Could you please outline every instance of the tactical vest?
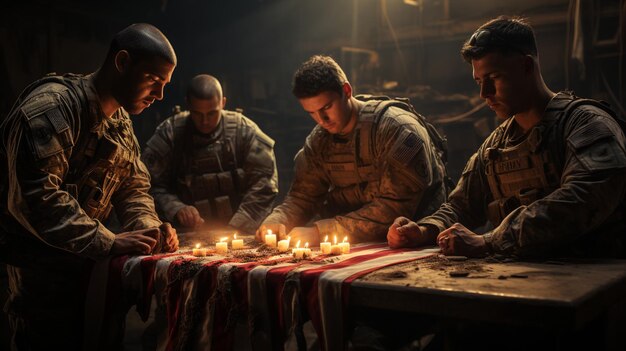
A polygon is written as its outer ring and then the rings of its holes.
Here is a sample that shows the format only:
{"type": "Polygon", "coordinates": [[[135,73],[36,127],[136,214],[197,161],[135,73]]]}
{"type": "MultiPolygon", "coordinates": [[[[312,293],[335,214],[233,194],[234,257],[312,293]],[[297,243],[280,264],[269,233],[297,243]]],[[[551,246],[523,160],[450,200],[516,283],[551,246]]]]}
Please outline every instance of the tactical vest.
{"type": "Polygon", "coordinates": [[[173,155],[183,155],[181,164],[172,168],[179,171],[176,175],[177,192],[183,202],[194,205],[204,219],[216,219],[221,222],[227,223],[239,206],[246,183],[245,171],[239,165],[244,161],[237,159],[245,156],[238,154],[239,130],[242,123],[242,114],[235,112],[223,110],[222,119],[218,128],[222,128],[221,135],[216,139],[209,139],[194,132],[195,127],[187,111],[180,113],[175,120],[174,150],[181,150],[173,155]]]}
{"type": "Polygon", "coordinates": [[[564,164],[565,142],[553,142],[563,138],[565,124],[572,111],[580,105],[592,105],[600,108],[610,114],[620,125],[624,131],[624,122],[619,118],[603,103],[593,100],[576,98],[573,94],[563,92],[556,95],[551,101],[547,107],[541,123],[531,129],[526,138],[517,145],[506,146],[506,136],[510,134],[509,130],[513,124],[513,118],[509,119],[503,127],[500,133],[494,139],[495,146],[486,149],[486,174],[490,190],[493,196],[493,200],[488,206],[488,217],[491,223],[495,226],[499,225],[506,216],[514,210],[523,205],[527,205],[546,196],[560,187],[560,180],[564,164]],[[546,145],[548,141],[552,141],[552,145],[546,145]]]}
{"type": "MultiPolygon", "coordinates": [[[[68,144],[63,147],[73,147],[69,161],[68,172],[61,186],[66,191],[77,200],[83,210],[89,217],[102,221],[107,219],[112,207],[111,199],[122,183],[130,174],[132,166],[139,154],[138,143],[132,131],[132,126],[129,118],[111,121],[105,118],[97,131],[93,124],[94,117],[100,114],[100,104],[95,94],[88,94],[85,79],[79,75],[69,74],[58,76],[51,74],[29,85],[20,96],[19,101],[42,85],[48,83],[56,83],[64,85],[79,99],[81,115],[77,121],[81,127],[75,145],[68,144]]],[[[41,120],[46,117],[56,133],[60,135],[60,140],[70,140],[71,138],[62,136],[71,132],[64,118],[49,112],[28,119],[31,130],[36,130],[49,122],[41,120]]]]}
{"type": "MultiPolygon", "coordinates": [[[[375,138],[378,124],[383,114],[392,106],[400,108],[408,112],[427,130],[428,134],[436,149],[441,160],[445,163],[447,156],[447,146],[446,141],[426,119],[422,114],[417,113],[407,98],[396,98],[392,99],[386,96],[358,95],[356,99],[366,102],[359,114],[359,120],[351,139],[342,144],[336,142],[332,145],[333,149],[328,155],[324,155],[323,167],[330,180],[332,186],[327,197],[327,204],[335,203],[344,208],[359,208],[363,203],[349,203],[357,199],[363,199],[362,194],[369,183],[378,183],[381,176],[380,171],[375,163],[375,138]]],[[[446,176],[447,185],[451,185],[451,180],[446,176]]]]}

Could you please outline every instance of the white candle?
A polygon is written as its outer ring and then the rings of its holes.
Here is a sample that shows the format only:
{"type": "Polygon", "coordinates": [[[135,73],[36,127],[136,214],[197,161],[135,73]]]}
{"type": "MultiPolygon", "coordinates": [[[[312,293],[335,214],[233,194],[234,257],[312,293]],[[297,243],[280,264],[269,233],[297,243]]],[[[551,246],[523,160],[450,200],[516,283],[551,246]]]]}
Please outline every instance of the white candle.
{"type": "Polygon", "coordinates": [[[320,249],[322,254],[330,254],[331,244],[332,243],[328,242],[328,236],[326,236],[323,243],[322,241],[320,244],[320,249]]]}
{"type": "Polygon", "coordinates": [[[278,248],[279,252],[284,252],[288,251],[290,241],[290,237],[287,237],[287,239],[285,239],[278,241],[278,248]]]}
{"type": "Polygon", "coordinates": [[[267,246],[272,247],[276,247],[277,243],[275,234],[274,233],[273,235],[271,230],[268,230],[267,234],[265,236],[265,242],[267,246]]]}
{"type": "Polygon", "coordinates": [[[340,255],[342,252],[342,247],[339,245],[332,245],[330,249],[330,254],[333,255],[340,255]]]}
{"type": "Polygon", "coordinates": [[[193,256],[199,257],[203,257],[206,256],[207,252],[207,250],[206,248],[202,248],[200,247],[200,243],[197,243],[195,247],[192,251],[193,256]]]}
{"type": "Polygon", "coordinates": [[[343,254],[347,254],[350,253],[350,243],[346,240],[348,239],[347,236],[346,236],[343,241],[343,242],[338,245],[341,247],[342,251],[343,254]]]}
{"type": "Polygon", "coordinates": [[[237,239],[236,236],[236,232],[233,236],[233,239],[231,243],[232,249],[235,250],[242,249],[243,247],[243,239],[237,239]]]}
{"type": "Polygon", "coordinates": [[[227,238],[223,238],[219,240],[221,241],[216,243],[216,252],[219,254],[225,254],[228,252],[228,248],[226,240],[227,240],[227,238]]]}
{"type": "Polygon", "coordinates": [[[296,242],[296,247],[292,249],[292,254],[294,258],[298,259],[302,259],[304,254],[304,250],[300,248],[299,249],[300,241],[299,239],[297,243],[296,242]]]}

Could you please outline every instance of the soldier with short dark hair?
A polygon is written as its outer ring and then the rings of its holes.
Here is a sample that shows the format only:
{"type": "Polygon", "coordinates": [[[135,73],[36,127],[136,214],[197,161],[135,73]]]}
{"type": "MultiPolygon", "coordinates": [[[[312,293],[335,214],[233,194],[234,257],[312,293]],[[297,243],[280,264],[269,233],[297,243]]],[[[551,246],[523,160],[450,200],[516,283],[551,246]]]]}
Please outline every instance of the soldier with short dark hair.
{"type": "Polygon", "coordinates": [[[152,186],[151,193],[162,216],[182,227],[193,228],[205,223],[239,232],[252,234],[271,210],[274,199],[278,193],[276,164],[273,149],[274,141],[269,137],[250,119],[238,112],[225,110],[226,99],[219,81],[210,75],[202,74],[193,78],[189,85],[186,99],[188,110],[180,112],[162,122],[147,144],[142,157],[152,176],[152,186]]]}
{"type": "Polygon", "coordinates": [[[461,52],[466,61],[472,65],[474,78],[480,88],[480,95],[503,122],[486,140],[468,162],[460,180],[446,202],[432,215],[413,222],[406,218],[398,218],[387,233],[390,247],[411,247],[438,243],[446,255],[482,256],[493,253],[519,256],[570,255],[624,257],[626,233],[624,205],[626,166],[625,138],[623,131],[624,121],[603,103],[577,97],[570,92],[552,93],[542,78],[533,29],[523,19],[500,17],[486,23],[476,30],[464,45],[461,52]],[[471,231],[484,224],[488,220],[494,227],[482,236],[471,231]]]}
{"type": "Polygon", "coordinates": [[[352,242],[384,241],[387,228],[397,216],[422,216],[433,212],[444,201],[447,194],[445,166],[442,157],[443,141],[429,124],[407,102],[383,97],[354,97],[352,88],[344,72],[334,60],[327,56],[313,56],[298,69],[293,78],[293,92],[303,108],[318,124],[308,136],[303,147],[295,157],[295,179],[283,203],[275,208],[256,233],[260,241],[270,229],[282,236],[290,229],[292,239],[316,242],[320,237],[338,235],[340,240],[349,235],[352,242]],[[299,227],[318,217],[313,227],[299,227]]]}
{"type": "Polygon", "coordinates": [[[175,53],[166,37],[156,28],[147,24],[134,24],[119,32],[114,38],[104,62],[98,71],[89,75],[50,75],[28,86],[22,93],[0,128],[2,144],[0,155],[3,171],[0,175],[0,245],[4,250],[2,257],[8,264],[10,295],[4,309],[8,314],[13,335],[12,349],[45,349],[76,350],[82,348],[86,288],[93,261],[116,255],[166,252],[178,250],[178,237],[169,224],[162,224],[156,213],[153,199],[148,195],[149,176],[140,158],[139,148],[128,113],[139,114],[156,100],[162,100],[164,86],[169,82],[176,63],[175,53]],[[102,224],[114,209],[125,232],[115,235],[102,224]]]}

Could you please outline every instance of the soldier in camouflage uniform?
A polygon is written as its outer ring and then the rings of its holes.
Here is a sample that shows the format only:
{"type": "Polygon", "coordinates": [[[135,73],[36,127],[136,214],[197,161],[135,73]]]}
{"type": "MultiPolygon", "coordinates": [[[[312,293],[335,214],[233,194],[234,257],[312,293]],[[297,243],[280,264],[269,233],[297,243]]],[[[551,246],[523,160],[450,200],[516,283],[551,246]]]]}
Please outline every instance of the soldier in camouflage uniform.
{"type": "Polygon", "coordinates": [[[472,65],[474,78],[480,87],[480,95],[504,122],[490,135],[469,161],[456,188],[437,212],[416,222],[399,217],[388,232],[388,240],[391,247],[407,247],[438,243],[445,254],[477,256],[493,253],[522,256],[563,255],[623,256],[626,252],[624,244],[625,234],[624,205],[626,166],[625,141],[622,121],[605,105],[593,100],[581,99],[568,92],[554,93],[545,85],[540,70],[533,29],[521,19],[501,17],[482,25],[463,46],[462,55],[472,65]],[[484,224],[488,219],[494,228],[481,236],[470,231],[484,224]]]}
{"type": "Polygon", "coordinates": [[[313,227],[293,229],[290,237],[315,242],[326,235],[349,236],[352,242],[383,241],[388,227],[397,216],[422,216],[433,212],[447,197],[445,168],[440,150],[433,140],[434,129],[405,102],[383,98],[366,97],[360,100],[352,95],[352,88],[340,67],[332,58],[325,56],[314,56],[304,63],[294,76],[293,92],[302,106],[318,124],[308,136],[303,147],[295,157],[295,179],[284,202],[273,210],[257,233],[257,239],[262,240],[268,228],[282,235],[294,227],[304,225],[317,215],[322,218],[313,227]]]}
{"type": "Polygon", "coordinates": [[[8,265],[10,295],[5,307],[9,317],[13,335],[12,345],[13,349],[80,349],[82,345],[85,293],[92,262],[112,255],[135,254],[177,250],[178,244],[176,233],[168,224],[163,225],[156,215],[153,199],[148,194],[149,176],[139,157],[139,149],[128,114],[139,114],[155,100],[160,100],[176,64],[176,56],[166,37],[155,27],[145,24],[135,24],[115,35],[103,65],[97,72],[87,75],[47,76],[26,88],[1,126],[2,146],[0,157],[4,171],[0,176],[0,245],[5,249],[2,258],[8,265]],[[101,224],[114,208],[126,232],[116,235],[101,224]]]}
{"type": "Polygon", "coordinates": [[[226,102],[219,80],[209,75],[198,75],[192,79],[188,88],[186,100],[189,110],[178,113],[161,123],[148,143],[142,157],[152,177],[151,193],[154,197],[159,212],[166,219],[188,228],[197,227],[206,221],[212,228],[216,225],[242,232],[252,234],[271,210],[274,199],[278,193],[276,164],[273,149],[274,142],[251,120],[238,112],[223,110],[226,102]]]}

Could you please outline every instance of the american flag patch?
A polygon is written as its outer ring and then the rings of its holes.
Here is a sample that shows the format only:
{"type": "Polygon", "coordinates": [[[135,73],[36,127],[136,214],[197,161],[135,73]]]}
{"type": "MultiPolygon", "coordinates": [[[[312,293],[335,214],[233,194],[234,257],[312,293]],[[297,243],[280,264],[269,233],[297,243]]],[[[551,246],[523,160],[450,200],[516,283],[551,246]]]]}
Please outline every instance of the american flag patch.
{"type": "Polygon", "coordinates": [[[394,145],[392,154],[392,158],[401,164],[406,165],[411,161],[423,146],[421,139],[415,134],[411,132],[405,130],[397,140],[394,145]]]}

